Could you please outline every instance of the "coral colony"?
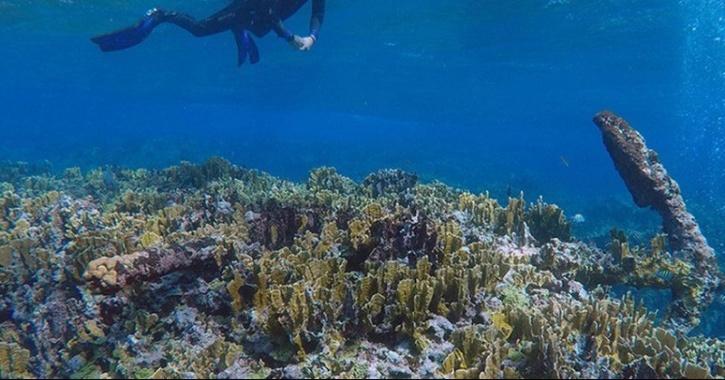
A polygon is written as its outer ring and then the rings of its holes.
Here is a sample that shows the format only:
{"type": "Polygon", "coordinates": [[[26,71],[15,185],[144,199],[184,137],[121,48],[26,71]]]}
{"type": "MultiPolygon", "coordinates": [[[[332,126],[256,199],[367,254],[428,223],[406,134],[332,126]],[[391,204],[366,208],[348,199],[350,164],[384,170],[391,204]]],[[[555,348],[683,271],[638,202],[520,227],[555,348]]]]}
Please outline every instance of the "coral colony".
{"type": "Polygon", "coordinates": [[[650,247],[631,246],[622,232],[613,231],[610,245],[598,248],[576,240],[562,209],[541,199],[528,204],[522,195],[502,204],[485,194],[475,195],[437,182],[421,184],[415,175],[396,170],[377,171],[358,184],[329,168],[313,169],[306,183],[295,184],[215,158],[200,165],[185,163],[164,170],[68,169],[59,177],[27,164],[6,164],[0,172],[0,377],[262,378],[295,377],[437,377],[460,378],[615,377],[700,378],[725,376],[725,342],[689,334],[722,284],[714,256],[685,206],[678,188],[637,132],[610,112],[595,117],[609,152],[638,205],[655,208],[662,216],[664,234],[652,237],[650,247]],[[673,304],[657,318],[631,297],[615,298],[608,290],[614,285],[671,289],[673,304]]]}

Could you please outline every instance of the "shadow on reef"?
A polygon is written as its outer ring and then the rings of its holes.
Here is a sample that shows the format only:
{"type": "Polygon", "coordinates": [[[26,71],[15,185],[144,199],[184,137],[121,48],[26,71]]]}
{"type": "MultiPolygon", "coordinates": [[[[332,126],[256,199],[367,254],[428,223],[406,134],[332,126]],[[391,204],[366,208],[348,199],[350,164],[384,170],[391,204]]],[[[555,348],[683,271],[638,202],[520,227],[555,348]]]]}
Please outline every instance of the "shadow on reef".
{"type": "Polygon", "coordinates": [[[359,184],[328,168],[313,169],[306,184],[291,183],[214,158],[199,166],[186,163],[163,170],[69,169],[60,177],[2,169],[0,208],[0,377],[129,377],[143,378],[387,377],[688,377],[725,376],[722,340],[686,335],[678,325],[680,309],[671,309],[662,325],[630,296],[611,298],[609,285],[662,288],[698,294],[693,264],[667,252],[663,235],[654,236],[648,249],[631,245],[623,234],[612,233],[607,251],[574,240],[563,210],[540,199],[528,205],[522,196],[510,198],[504,207],[486,194],[476,195],[438,183],[419,184],[415,175],[396,170],[374,172],[359,184]]]}

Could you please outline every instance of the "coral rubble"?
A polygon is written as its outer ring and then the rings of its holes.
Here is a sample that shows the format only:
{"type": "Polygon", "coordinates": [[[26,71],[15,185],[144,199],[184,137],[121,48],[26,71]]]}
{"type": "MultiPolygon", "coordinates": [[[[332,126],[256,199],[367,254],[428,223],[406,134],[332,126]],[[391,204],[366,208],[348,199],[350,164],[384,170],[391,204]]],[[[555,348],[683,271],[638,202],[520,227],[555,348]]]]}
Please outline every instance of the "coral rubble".
{"type": "Polygon", "coordinates": [[[653,314],[629,296],[618,300],[607,291],[613,284],[690,289],[698,265],[667,253],[663,236],[654,237],[650,249],[630,245],[624,235],[615,232],[607,251],[576,241],[561,209],[540,199],[527,205],[522,194],[503,205],[486,194],[475,195],[437,183],[421,184],[416,176],[395,169],[372,173],[360,185],[331,168],[313,169],[306,184],[295,184],[215,158],[201,165],[186,163],[163,170],[96,169],[84,174],[73,168],[58,177],[13,170],[0,188],[0,327],[0,377],[157,378],[449,377],[454,378],[623,377],[725,377],[724,341],[686,335],[669,324],[657,324],[653,314]]]}
{"type": "Polygon", "coordinates": [[[667,173],[656,152],[648,148],[643,137],[622,118],[605,110],[595,116],[594,121],[602,133],[604,143],[620,175],[623,179],[637,206],[653,208],[661,216],[664,230],[671,248],[678,253],[690,258],[694,265],[693,275],[688,277],[689,283],[673,287],[675,301],[670,314],[683,326],[699,324],[699,315],[712,301],[716,290],[720,286],[721,276],[714,251],[708,244],[695,219],[687,210],[677,182],[667,173]]]}

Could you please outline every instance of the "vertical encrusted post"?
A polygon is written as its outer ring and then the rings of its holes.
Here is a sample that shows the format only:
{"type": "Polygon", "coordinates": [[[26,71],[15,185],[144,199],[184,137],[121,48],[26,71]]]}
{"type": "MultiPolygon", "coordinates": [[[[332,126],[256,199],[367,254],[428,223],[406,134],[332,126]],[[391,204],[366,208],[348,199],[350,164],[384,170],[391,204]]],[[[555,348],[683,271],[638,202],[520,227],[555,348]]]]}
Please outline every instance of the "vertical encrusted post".
{"type": "Polygon", "coordinates": [[[623,119],[611,112],[605,111],[597,114],[594,118],[594,122],[602,132],[603,140],[617,170],[624,181],[637,206],[653,208],[662,218],[664,231],[667,235],[671,249],[678,251],[690,259],[694,266],[694,273],[685,281],[673,289],[673,304],[670,310],[670,316],[676,324],[692,326],[698,325],[700,312],[712,301],[713,293],[719,285],[720,275],[714,252],[702,234],[694,217],[687,210],[678,185],[669,175],[659,160],[657,153],[646,146],[644,138],[623,119]]]}

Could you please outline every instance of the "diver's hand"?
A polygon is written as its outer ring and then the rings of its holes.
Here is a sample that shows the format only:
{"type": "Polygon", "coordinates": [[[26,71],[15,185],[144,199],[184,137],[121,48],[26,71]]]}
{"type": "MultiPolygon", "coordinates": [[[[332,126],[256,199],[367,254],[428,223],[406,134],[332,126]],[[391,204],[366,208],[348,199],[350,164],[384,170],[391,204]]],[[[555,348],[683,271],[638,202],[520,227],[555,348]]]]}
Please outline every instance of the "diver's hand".
{"type": "Polygon", "coordinates": [[[315,38],[312,36],[309,36],[300,38],[301,43],[299,49],[301,51],[309,51],[315,43],[315,38]]]}
{"type": "Polygon", "coordinates": [[[315,38],[311,36],[305,37],[301,37],[296,34],[290,42],[289,42],[292,47],[297,50],[302,51],[309,51],[315,43],[315,38]]]}
{"type": "Polygon", "coordinates": [[[288,42],[293,49],[297,50],[301,50],[302,46],[302,39],[300,36],[296,35],[294,35],[288,42]]]}

